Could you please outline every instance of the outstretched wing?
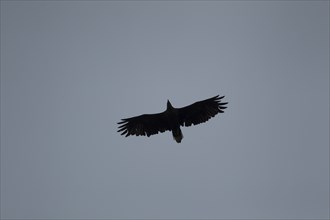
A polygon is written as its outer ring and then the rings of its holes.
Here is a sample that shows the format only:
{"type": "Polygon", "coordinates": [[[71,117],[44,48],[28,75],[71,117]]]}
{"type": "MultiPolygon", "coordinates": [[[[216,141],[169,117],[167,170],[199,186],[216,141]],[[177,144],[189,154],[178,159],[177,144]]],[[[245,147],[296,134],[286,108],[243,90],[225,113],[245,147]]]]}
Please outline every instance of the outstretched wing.
{"type": "Polygon", "coordinates": [[[225,102],[221,102],[221,99],[225,97],[224,96],[220,97],[219,98],[219,95],[216,96],[202,101],[196,102],[188,106],[182,108],[178,108],[179,116],[179,122],[181,126],[188,126],[195,125],[206,122],[207,121],[212,117],[219,113],[223,113],[225,111],[222,111],[228,107],[224,106],[229,103],[225,102]]]}
{"type": "Polygon", "coordinates": [[[126,137],[130,135],[143,136],[147,135],[148,137],[151,135],[157,134],[159,132],[165,132],[166,130],[170,130],[169,126],[167,122],[167,118],[165,112],[161,112],[163,113],[153,114],[146,114],[130,118],[122,119],[120,120],[123,120],[117,124],[121,125],[118,128],[118,132],[122,132],[121,135],[125,135],[126,137]]]}

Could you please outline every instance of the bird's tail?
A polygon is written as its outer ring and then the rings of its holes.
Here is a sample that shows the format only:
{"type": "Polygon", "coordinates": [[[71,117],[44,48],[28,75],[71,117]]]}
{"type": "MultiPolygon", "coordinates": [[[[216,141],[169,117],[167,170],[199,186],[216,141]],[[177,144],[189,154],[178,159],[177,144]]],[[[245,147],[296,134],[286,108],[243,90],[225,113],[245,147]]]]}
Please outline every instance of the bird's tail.
{"type": "Polygon", "coordinates": [[[183,135],[181,131],[180,127],[173,129],[172,132],[174,140],[178,143],[181,143],[182,138],[183,140],[183,135]]]}

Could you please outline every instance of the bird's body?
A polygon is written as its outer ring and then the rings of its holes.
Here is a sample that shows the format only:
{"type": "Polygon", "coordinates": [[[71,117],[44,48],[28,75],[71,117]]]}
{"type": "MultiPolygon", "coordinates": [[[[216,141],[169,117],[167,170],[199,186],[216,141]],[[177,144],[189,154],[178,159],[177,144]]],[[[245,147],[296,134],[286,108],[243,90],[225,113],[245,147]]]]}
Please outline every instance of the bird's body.
{"type": "Polygon", "coordinates": [[[172,134],[174,139],[177,143],[180,143],[183,138],[183,136],[180,127],[179,118],[179,114],[178,109],[174,108],[168,100],[167,103],[167,110],[166,108],[167,116],[167,120],[170,126],[170,130],[172,130],[172,134]]]}
{"type": "Polygon", "coordinates": [[[194,104],[181,108],[174,108],[168,100],[167,103],[167,108],[164,112],[156,114],[146,114],[130,118],[123,119],[117,124],[120,124],[118,132],[122,132],[121,135],[125,135],[126,137],[130,135],[134,135],[141,136],[139,135],[148,136],[153,135],[159,132],[172,131],[173,137],[177,143],[180,143],[183,138],[182,132],[179,126],[189,126],[199,124],[208,121],[212,117],[219,113],[223,113],[227,103],[221,103],[221,100],[223,97],[216,96],[209,99],[193,103],[194,104]]]}

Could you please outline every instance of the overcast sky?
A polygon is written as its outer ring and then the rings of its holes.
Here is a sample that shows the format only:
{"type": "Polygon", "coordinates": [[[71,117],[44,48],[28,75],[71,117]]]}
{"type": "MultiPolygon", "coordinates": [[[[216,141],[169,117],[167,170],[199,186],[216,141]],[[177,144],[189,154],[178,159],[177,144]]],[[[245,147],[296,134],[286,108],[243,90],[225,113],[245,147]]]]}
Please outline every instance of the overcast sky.
{"type": "Polygon", "coordinates": [[[1,1],[1,218],[261,218],[329,218],[329,1],[71,1],[1,1]],[[177,108],[218,94],[227,96],[223,100],[229,102],[227,110],[204,124],[181,129],[185,139],[178,145],[169,132],[149,137],[124,137],[117,133],[117,123],[120,119],[147,113],[157,113],[165,110],[167,98],[177,108]]]}

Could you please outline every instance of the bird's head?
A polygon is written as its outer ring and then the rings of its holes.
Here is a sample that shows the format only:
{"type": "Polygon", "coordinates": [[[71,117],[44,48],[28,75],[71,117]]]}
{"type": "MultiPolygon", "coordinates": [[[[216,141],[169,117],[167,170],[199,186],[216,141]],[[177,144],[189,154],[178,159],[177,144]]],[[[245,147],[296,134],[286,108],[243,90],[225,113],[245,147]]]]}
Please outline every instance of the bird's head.
{"type": "Polygon", "coordinates": [[[171,101],[167,100],[167,109],[173,109],[173,107],[170,102],[171,101]]]}

